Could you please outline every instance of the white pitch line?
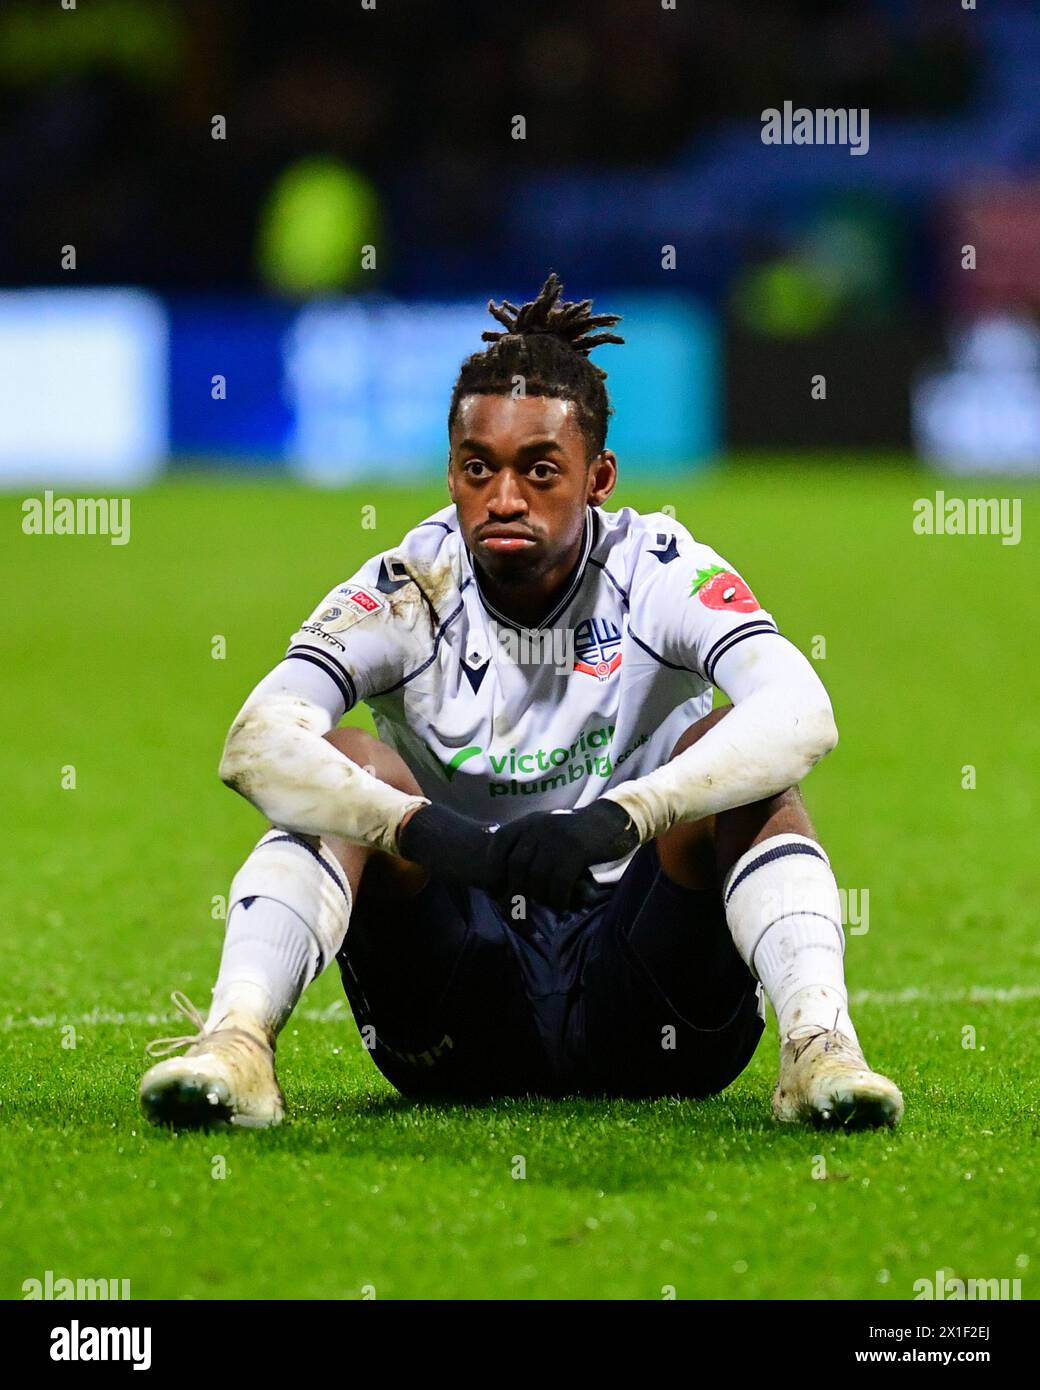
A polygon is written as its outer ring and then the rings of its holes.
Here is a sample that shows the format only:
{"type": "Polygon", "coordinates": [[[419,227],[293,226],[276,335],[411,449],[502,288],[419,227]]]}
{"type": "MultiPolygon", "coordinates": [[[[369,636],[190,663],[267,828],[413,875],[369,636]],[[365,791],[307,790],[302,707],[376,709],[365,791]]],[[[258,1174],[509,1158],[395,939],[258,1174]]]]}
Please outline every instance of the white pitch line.
{"type": "MultiPolygon", "coordinates": [[[[112,1026],[165,1026],[169,1024],[183,1024],[186,1028],[190,1026],[184,1017],[172,1009],[160,1012],[135,1010],[124,1011],[98,1007],[85,1013],[60,1016],[54,1013],[16,1017],[9,1014],[0,1021],[0,1032],[24,1028],[53,1028],[71,1025],[79,1027],[112,1026]]],[[[294,1012],[293,1019],[322,1023],[340,1022],[351,1018],[346,1002],[334,1001],[324,1008],[301,1007],[294,1012]]]]}
{"type": "MultiPolygon", "coordinates": [[[[895,991],[864,989],[850,993],[850,1006],[906,1007],[915,1005],[1010,1004],[1040,998],[1040,985],[1003,987],[981,986],[949,990],[936,990],[929,987],[909,987],[895,991]]],[[[115,1026],[156,1027],[187,1022],[174,1011],[122,1011],[104,1008],[97,1008],[86,1013],[63,1015],[53,1013],[16,1017],[9,1014],[0,1021],[0,1033],[21,1029],[48,1029],[71,1025],[79,1027],[115,1026]]],[[[292,1018],[310,1023],[338,1024],[349,1020],[350,1014],[345,1001],[334,1001],[324,1008],[301,1007],[292,1018]]]]}
{"type": "Polygon", "coordinates": [[[904,1006],[917,1004],[938,1005],[970,1003],[989,1003],[1004,1004],[1040,998],[1040,985],[1007,987],[979,986],[950,990],[936,990],[929,987],[908,987],[901,990],[887,991],[864,989],[850,992],[850,1005],[876,1004],[883,1006],[904,1006]]]}

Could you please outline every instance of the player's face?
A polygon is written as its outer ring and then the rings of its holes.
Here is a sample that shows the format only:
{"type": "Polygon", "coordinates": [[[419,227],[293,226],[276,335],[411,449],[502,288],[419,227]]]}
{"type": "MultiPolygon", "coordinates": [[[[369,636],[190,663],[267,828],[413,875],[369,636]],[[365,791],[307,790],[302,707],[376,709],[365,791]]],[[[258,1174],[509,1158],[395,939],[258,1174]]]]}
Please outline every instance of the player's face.
{"type": "Polygon", "coordinates": [[[498,582],[511,583],[548,575],[574,558],[582,540],[586,504],[600,505],[612,491],[616,480],[616,458],[608,449],[589,462],[574,402],[552,398],[473,394],[462,398],[451,432],[448,485],[467,547],[486,573],[498,582]]]}

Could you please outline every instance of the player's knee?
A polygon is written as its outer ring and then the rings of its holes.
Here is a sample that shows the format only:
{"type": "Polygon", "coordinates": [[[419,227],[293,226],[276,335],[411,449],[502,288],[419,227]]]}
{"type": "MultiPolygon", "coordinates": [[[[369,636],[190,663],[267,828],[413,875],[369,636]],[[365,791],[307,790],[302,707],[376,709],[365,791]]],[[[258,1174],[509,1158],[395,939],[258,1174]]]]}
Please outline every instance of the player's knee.
{"type": "MultiPolygon", "coordinates": [[[[663,849],[662,862],[675,880],[696,887],[707,872],[708,852],[706,841],[710,840],[718,871],[723,874],[750,845],[763,837],[784,833],[793,833],[816,838],[799,787],[793,786],[757,802],[732,808],[693,825],[679,825],[658,839],[659,852],[663,849]]],[[[672,758],[678,757],[730,713],[732,705],[715,709],[683,731],[671,753],[672,758]]]]}
{"type": "Polygon", "coordinates": [[[724,874],[752,845],[782,834],[793,834],[815,840],[817,836],[800,791],[798,787],[791,787],[763,800],[718,813],[715,818],[715,842],[720,871],[724,874]]]}
{"type": "Polygon", "coordinates": [[[408,766],[396,751],[373,735],[362,729],[345,727],[332,730],[324,737],[343,754],[379,780],[409,794],[422,795],[421,789],[408,766]]]}
{"type": "MultiPolygon", "coordinates": [[[[359,884],[363,884],[366,899],[377,899],[389,902],[411,898],[424,884],[428,876],[425,870],[394,855],[333,836],[325,836],[322,841],[325,848],[359,884]]],[[[422,791],[408,766],[396,751],[365,730],[347,727],[332,730],[324,736],[340,752],[379,780],[409,794],[422,795],[422,791]]]]}
{"type": "Polygon", "coordinates": [[[330,730],[325,736],[326,740],[352,760],[361,764],[372,760],[368,755],[373,752],[375,746],[386,747],[376,738],[365,730],[349,727],[340,727],[330,730]]]}
{"type": "Polygon", "coordinates": [[[715,817],[709,816],[699,821],[680,823],[658,836],[656,840],[659,861],[667,877],[684,888],[695,890],[709,890],[717,883],[717,870],[714,827],[715,817]]]}
{"type": "Polygon", "coordinates": [[[726,705],[713,710],[683,731],[670,754],[670,759],[676,758],[699,740],[724,717],[731,711],[732,705],[726,705]]]}

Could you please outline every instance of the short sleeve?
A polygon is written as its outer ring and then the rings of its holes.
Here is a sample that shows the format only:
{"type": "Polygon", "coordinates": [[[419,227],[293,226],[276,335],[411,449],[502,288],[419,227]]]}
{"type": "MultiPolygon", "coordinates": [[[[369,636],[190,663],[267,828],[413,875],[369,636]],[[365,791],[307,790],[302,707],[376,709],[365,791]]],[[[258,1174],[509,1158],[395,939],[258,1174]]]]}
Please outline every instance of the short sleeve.
{"type": "Polygon", "coordinates": [[[716,667],[721,657],[750,637],[778,633],[776,623],[738,571],[711,548],[697,542],[681,527],[641,554],[632,591],[631,627],[634,633],[660,659],[671,665],[692,671],[714,685],[716,667]]]}
{"type": "Polygon", "coordinates": [[[291,638],[285,658],[309,662],[323,670],[338,685],[348,710],[359,702],[394,688],[421,659],[423,646],[429,647],[429,620],[421,603],[415,601],[418,592],[414,583],[405,586],[414,593],[398,593],[400,582],[389,594],[378,587],[379,568],[371,561],[355,577],[331,590],[291,638]]]}

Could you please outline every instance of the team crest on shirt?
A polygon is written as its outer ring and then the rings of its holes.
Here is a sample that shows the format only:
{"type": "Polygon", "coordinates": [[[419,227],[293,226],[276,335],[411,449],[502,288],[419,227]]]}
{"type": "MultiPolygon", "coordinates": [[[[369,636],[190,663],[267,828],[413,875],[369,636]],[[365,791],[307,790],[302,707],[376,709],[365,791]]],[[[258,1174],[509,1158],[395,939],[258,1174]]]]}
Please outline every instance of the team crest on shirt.
{"type": "Polygon", "coordinates": [[[580,622],[575,629],[574,640],[576,658],[573,669],[577,672],[595,677],[604,682],[617,671],[622,663],[621,634],[617,626],[608,619],[593,617],[580,622]]]}

